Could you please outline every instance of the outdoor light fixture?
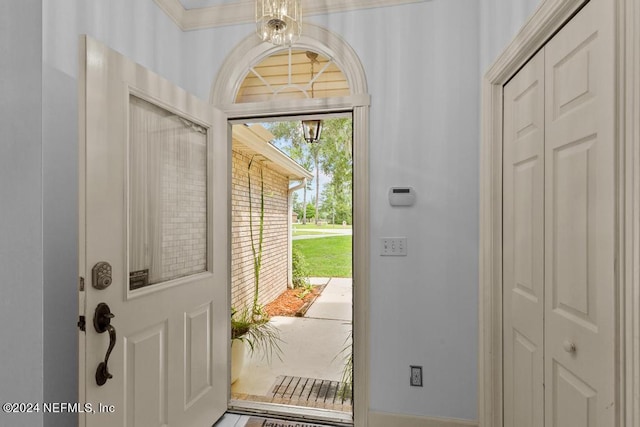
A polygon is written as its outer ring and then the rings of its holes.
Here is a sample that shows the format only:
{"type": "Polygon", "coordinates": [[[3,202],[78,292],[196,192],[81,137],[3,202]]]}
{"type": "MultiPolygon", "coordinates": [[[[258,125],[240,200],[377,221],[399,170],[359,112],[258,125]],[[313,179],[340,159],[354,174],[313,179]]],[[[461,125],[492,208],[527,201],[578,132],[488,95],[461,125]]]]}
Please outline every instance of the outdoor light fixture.
{"type": "Polygon", "coordinates": [[[302,127],[305,140],[310,143],[318,142],[322,129],[322,120],[302,120],[302,127]]]}
{"type": "Polygon", "coordinates": [[[301,6],[301,0],[256,0],[256,30],[259,37],[264,41],[268,41],[275,45],[286,45],[290,46],[299,39],[301,32],[301,21],[302,17],[301,6]]]}
{"type": "MultiPolygon", "coordinates": [[[[322,129],[322,120],[302,120],[302,127],[304,138],[308,143],[318,142],[319,140],[322,129]]],[[[307,58],[309,58],[311,66],[310,72],[311,92],[311,98],[314,99],[314,64],[320,62],[317,60],[318,54],[311,51],[307,51],[306,54],[307,58]]]]}

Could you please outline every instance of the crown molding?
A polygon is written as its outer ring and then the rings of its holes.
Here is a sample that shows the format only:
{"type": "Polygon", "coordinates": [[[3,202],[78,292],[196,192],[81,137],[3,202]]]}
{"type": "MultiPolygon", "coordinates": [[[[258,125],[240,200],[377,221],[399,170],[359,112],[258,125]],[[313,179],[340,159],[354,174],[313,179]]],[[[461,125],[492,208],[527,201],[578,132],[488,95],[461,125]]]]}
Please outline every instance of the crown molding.
{"type": "Polygon", "coordinates": [[[181,3],[177,0],[154,0],[161,9],[182,29],[184,30],[183,24],[182,24],[184,17],[185,10],[181,3]]]}
{"type": "MultiPolygon", "coordinates": [[[[208,7],[192,9],[185,9],[179,0],[154,0],[165,13],[184,31],[211,28],[229,25],[251,23],[255,21],[255,0],[239,0],[233,3],[229,3],[208,7]]],[[[316,15],[350,11],[362,9],[385,7],[424,2],[430,0],[327,0],[320,2],[312,0],[302,0],[303,12],[307,15],[316,15]]]]}

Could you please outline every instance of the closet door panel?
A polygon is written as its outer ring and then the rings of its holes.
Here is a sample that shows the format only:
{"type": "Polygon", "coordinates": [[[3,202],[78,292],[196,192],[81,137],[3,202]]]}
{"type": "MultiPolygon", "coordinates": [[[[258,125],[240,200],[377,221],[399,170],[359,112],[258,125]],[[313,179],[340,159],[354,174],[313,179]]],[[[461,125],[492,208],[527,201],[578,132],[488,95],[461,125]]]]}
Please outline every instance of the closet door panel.
{"type": "Polygon", "coordinates": [[[546,390],[545,415],[547,427],[615,426],[615,342],[614,211],[614,57],[611,6],[602,0],[591,0],[545,47],[545,276],[545,376],[546,390]]]}
{"type": "Polygon", "coordinates": [[[544,149],[544,57],[541,51],[504,87],[504,201],[503,222],[504,244],[503,299],[504,363],[504,427],[542,427],[544,418],[543,359],[543,326],[544,292],[543,285],[544,149]]]}

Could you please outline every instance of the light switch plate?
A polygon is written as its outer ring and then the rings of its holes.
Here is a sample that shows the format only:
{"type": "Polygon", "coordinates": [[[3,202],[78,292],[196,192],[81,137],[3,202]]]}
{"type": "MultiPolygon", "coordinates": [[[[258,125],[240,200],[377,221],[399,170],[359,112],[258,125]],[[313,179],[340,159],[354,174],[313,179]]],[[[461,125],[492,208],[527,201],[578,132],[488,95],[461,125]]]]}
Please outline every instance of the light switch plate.
{"type": "Polygon", "coordinates": [[[396,237],[390,238],[384,237],[380,239],[381,250],[380,255],[383,256],[407,256],[407,237],[396,237]]]}

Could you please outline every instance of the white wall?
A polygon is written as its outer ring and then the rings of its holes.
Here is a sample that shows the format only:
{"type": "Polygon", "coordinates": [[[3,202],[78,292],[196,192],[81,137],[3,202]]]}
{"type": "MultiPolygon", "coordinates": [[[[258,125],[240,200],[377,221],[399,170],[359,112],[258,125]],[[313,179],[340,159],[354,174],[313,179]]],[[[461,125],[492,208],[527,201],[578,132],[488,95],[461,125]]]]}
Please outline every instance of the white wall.
{"type": "Polygon", "coordinates": [[[478,6],[475,0],[435,0],[418,4],[345,13],[313,19],[345,38],[362,60],[372,97],[370,134],[371,198],[371,410],[434,417],[476,419],[478,204],[478,41],[478,6]],[[417,193],[417,204],[410,208],[391,208],[387,198],[389,186],[412,185],[417,193]],[[378,239],[384,236],[408,236],[408,257],[380,257],[378,239]],[[424,388],[409,387],[409,365],[422,365],[424,369],[424,388]]]}
{"type": "MultiPolygon", "coordinates": [[[[416,4],[312,17],[313,21],[341,35],[355,50],[364,64],[372,97],[371,116],[371,254],[372,410],[438,417],[476,419],[478,200],[478,130],[480,68],[484,70],[516,31],[537,0],[434,0],[416,4]],[[412,185],[418,192],[418,203],[411,209],[390,208],[386,193],[392,185],[412,185]],[[377,240],[380,236],[407,236],[409,255],[405,258],[379,258],[377,240]],[[416,389],[408,386],[409,364],[424,365],[425,387],[416,389]]],[[[254,30],[251,24],[182,33],[152,0],[24,0],[1,5],[0,70],[9,72],[11,85],[3,85],[0,100],[1,232],[2,322],[20,322],[20,328],[3,328],[1,349],[0,400],[77,401],[76,291],[77,227],[77,36],[85,32],[206,100],[222,60],[239,41],[254,30]]],[[[73,416],[47,415],[44,426],[67,426],[75,424],[73,416]]],[[[11,419],[11,425],[42,425],[37,415],[11,419]]]]}
{"type": "Polygon", "coordinates": [[[480,69],[483,75],[501,52],[509,43],[536,8],[543,0],[480,0],[480,31],[481,51],[480,69]]]}
{"type": "MultiPolygon", "coordinates": [[[[41,109],[42,93],[41,88],[42,72],[41,68],[42,40],[41,14],[42,2],[38,0],[23,0],[19,2],[0,2],[0,310],[1,316],[0,339],[0,402],[40,402],[43,396],[42,321],[43,283],[42,256],[42,143],[41,132],[42,116],[41,109]],[[22,48],[26,44],[30,49],[22,48]]],[[[34,414],[24,417],[0,412],[0,425],[33,427],[42,425],[42,415],[34,414]]]]}

